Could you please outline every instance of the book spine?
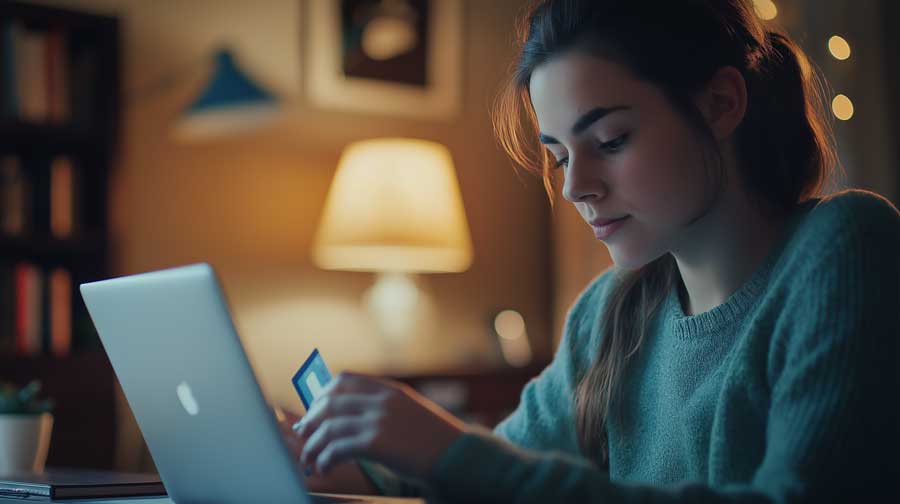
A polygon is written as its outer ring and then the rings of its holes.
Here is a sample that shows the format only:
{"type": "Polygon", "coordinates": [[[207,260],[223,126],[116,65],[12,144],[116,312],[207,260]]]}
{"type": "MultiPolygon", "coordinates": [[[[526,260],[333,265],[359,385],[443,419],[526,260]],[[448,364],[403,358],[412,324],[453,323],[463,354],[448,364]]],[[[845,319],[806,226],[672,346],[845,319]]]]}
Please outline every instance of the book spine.
{"type": "Polygon", "coordinates": [[[15,351],[16,323],[15,311],[16,307],[14,272],[13,268],[10,264],[4,263],[0,263],[0,354],[7,355],[11,354],[15,351]]]}
{"type": "Polygon", "coordinates": [[[39,328],[38,342],[33,352],[37,354],[50,354],[52,346],[51,294],[51,275],[49,271],[38,269],[38,278],[37,280],[40,285],[40,294],[39,311],[38,316],[40,321],[39,328]]]}
{"type": "Polygon", "coordinates": [[[16,119],[19,115],[19,103],[15,54],[16,48],[17,26],[12,20],[0,21],[0,118],[11,120],[16,119]]]}
{"type": "Polygon", "coordinates": [[[24,355],[28,353],[29,346],[28,337],[28,310],[27,303],[29,298],[28,265],[25,263],[17,263],[14,273],[16,306],[15,311],[16,321],[15,330],[15,350],[17,354],[24,355]]]}
{"type": "Polygon", "coordinates": [[[36,160],[29,166],[27,171],[30,177],[28,191],[30,198],[30,205],[25,209],[28,213],[30,231],[37,235],[45,235],[50,234],[51,206],[51,176],[52,162],[48,160],[36,160]]]}
{"type": "Polygon", "coordinates": [[[59,125],[68,120],[68,66],[66,35],[62,30],[56,29],[47,33],[46,56],[48,120],[59,125]]]}
{"type": "Polygon", "coordinates": [[[56,268],[51,273],[51,294],[50,298],[51,340],[50,348],[53,355],[60,357],[68,355],[71,349],[72,331],[72,285],[71,276],[68,271],[62,268],[56,268]]]}
{"type": "Polygon", "coordinates": [[[32,122],[46,122],[48,115],[46,61],[46,50],[47,39],[46,34],[29,30],[21,30],[16,47],[16,57],[18,84],[18,90],[21,101],[21,115],[23,119],[32,122]]]}
{"type": "Polygon", "coordinates": [[[28,182],[18,157],[12,156],[1,156],[0,161],[0,232],[13,236],[22,235],[26,228],[27,220],[28,182]]]}
{"type": "Polygon", "coordinates": [[[44,320],[43,317],[43,309],[46,301],[44,295],[44,283],[42,277],[42,272],[35,265],[29,265],[28,270],[28,276],[27,307],[26,311],[27,315],[27,343],[26,354],[32,356],[41,354],[42,349],[44,320]]]}
{"type": "Polygon", "coordinates": [[[58,156],[51,165],[50,184],[50,225],[51,233],[54,237],[62,239],[70,237],[73,233],[75,224],[74,213],[75,207],[74,203],[75,195],[74,170],[70,158],[63,156],[58,156]]]}

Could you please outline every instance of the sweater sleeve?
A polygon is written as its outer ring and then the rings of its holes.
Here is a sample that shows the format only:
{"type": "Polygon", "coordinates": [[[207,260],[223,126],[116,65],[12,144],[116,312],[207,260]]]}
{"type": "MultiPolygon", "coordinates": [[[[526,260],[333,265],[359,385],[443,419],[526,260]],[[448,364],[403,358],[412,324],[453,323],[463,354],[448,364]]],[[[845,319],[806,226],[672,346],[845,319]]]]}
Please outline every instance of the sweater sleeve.
{"type": "Polygon", "coordinates": [[[363,474],[373,485],[381,495],[404,497],[422,497],[426,495],[426,487],[420,482],[403,478],[395,472],[388,468],[376,462],[364,459],[357,459],[356,462],[360,470],[363,474]]]}
{"type": "Polygon", "coordinates": [[[900,427],[896,394],[900,387],[898,338],[900,334],[900,228],[895,209],[893,215],[879,214],[875,222],[847,222],[843,236],[835,237],[831,246],[806,263],[785,300],[784,316],[773,329],[768,370],[770,400],[765,455],[751,481],[716,488],[695,481],[665,486],[617,482],[587,460],[559,453],[524,449],[485,431],[473,430],[460,437],[447,450],[430,476],[437,493],[452,501],[655,503],[697,503],[900,502],[900,471],[896,459],[900,449],[900,427]]]}

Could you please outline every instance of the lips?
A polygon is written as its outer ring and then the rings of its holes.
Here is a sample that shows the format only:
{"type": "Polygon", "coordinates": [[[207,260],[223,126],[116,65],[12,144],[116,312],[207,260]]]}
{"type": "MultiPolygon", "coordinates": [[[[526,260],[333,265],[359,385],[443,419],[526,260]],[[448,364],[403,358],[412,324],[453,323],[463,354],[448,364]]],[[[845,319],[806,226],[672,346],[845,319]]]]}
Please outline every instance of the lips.
{"type": "Polygon", "coordinates": [[[605,240],[609,238],[620,229],[619,228],[625,225],[624,222],[631,216],[620,217],[622,218],[610,219],[596,219],[591,222],[594,232],[596,238],[600,240],[605,240]]]}
{"type": "Polygon", "coordinates": [[[600,218],[602,219],[596,219],[589,222],[590,225],[595,228],[605,226],[614,222],[625,219],[630,216],[626,216],[621,217],[617,218],[606,219],[600,218]]]}

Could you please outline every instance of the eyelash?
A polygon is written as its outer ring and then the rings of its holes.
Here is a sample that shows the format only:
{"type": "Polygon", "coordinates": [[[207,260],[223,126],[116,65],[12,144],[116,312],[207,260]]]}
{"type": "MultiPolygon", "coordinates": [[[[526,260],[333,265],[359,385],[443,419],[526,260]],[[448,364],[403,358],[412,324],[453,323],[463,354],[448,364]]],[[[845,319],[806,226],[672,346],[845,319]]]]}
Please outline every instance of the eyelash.
{"type": "MultiPolygon", "coordinates": [[[[625,145],[630,135],[627,133],[607,142],[598,142],[598,148],[612,154],[619,153],[621,148],[625,145]]],[[[555,163],[555,168],[559,168],[568,165],[568,156],[561,159],[555,163]]]]}

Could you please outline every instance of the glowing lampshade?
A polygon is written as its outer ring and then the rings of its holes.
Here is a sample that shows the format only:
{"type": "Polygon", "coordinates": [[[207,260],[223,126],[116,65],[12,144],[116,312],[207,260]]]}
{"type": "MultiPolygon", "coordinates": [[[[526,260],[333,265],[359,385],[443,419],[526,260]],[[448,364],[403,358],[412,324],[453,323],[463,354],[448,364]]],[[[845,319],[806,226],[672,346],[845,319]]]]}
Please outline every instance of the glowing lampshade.
{"type": "Polygon", "coordinates": [[[466,270],[472,262],[472,243],[452,160],[449,150],[437,143],[415,139],[386,138],[363,141],[349,145],[343,153],[328,196],[313,250],[313,258],[318,266],[325,269],[389,272],[457,272],[466,270]]]}

